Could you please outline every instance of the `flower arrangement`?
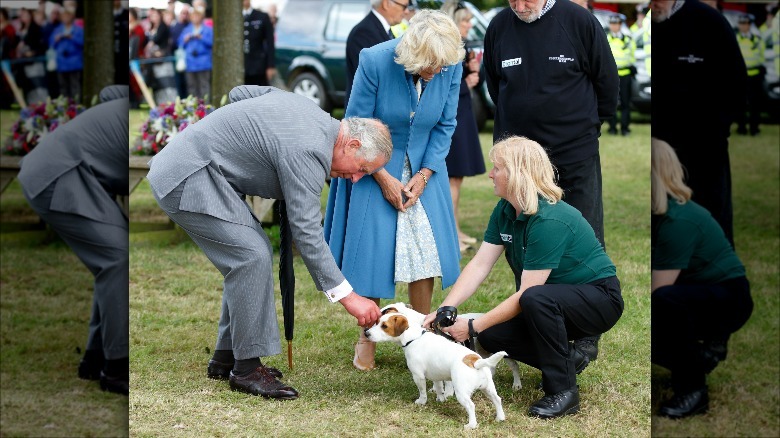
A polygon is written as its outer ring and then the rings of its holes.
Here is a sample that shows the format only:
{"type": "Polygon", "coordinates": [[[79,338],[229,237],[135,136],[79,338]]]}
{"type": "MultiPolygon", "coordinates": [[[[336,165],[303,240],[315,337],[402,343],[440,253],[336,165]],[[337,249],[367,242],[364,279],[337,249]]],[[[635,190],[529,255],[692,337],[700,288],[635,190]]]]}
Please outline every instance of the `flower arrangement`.
{"type": "Polygon", "coordinates": [[[56,130],[59,126],[68,122],[84,111],[85,107],[70,98],[61,96],[53,100],[49,98],[44,102],[29,105],[27,108],[21,110],[19,119],[11,126],[11,135],[7,139],[2,151],[4,155],[23,156],[30,152],[47,134],[56,130]]]}
{"type": "Polygon", "coordinates": [[[210,104],[206,104],[204,100],[190,96],[184,99],[177,98],[175,102],[163,104],[150,110],[149,118],[143,123],[140,130],[141,134],[135,141],[131,149],[133,155],[154,155],[164,148],[175,136],[191,124],[196,122],[212,112],[215,108],[210,104]]]}

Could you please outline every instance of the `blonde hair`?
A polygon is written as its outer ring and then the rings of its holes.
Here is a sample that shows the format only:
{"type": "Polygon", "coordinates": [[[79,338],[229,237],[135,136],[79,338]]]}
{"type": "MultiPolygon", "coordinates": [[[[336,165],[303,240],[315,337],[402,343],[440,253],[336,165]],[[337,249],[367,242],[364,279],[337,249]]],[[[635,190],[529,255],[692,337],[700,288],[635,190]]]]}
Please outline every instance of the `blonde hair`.
{"type": "Polygon", "coordinates": [[[676,200],[678,204],[684,204],[691,199],[692,190],[684,183],[685,171],[672,147],[665,141],[652,137],[651,142],[651,208],[652,214],[665,214],[668,209],[668,195],[676,200]]]}
{"type": "Polygon", "coordinates": [[[550,204],[554,204],[562,199],[563,191],[555,182],[555,170],[547,154],[540,144],[525,137],[513,136],[500,141],[493,146],[488,154],[492,163],[505,167],[508,176],[507,195],[514,198],[523,213],[530,215],[535,214],[538,210],[538,197],[540,196],[547,200],[550,204]]]}
{"type": "Polygon", "coordinates": [[[468,10],[460,0],[447,0],[440,9],[443,13],[447,14],[458,26],[461,21],[471,20],[473,18],[473,14],[468,10]],[[457,8],[461,5],[460,9],[457,8]]]}
{"type": "Polygon", "coordinates": [[[451,18],[439,11],[427,10],[419,10],[410,21],[408,30],[404,33],[395,49],[396,55],[395,62],[404,66],[405,70],[411,74],[419,74],[423,69],[430,68],[434,69],[448,65],[453,65],[463,60],[465,53],[459,30],[451,18]]]}

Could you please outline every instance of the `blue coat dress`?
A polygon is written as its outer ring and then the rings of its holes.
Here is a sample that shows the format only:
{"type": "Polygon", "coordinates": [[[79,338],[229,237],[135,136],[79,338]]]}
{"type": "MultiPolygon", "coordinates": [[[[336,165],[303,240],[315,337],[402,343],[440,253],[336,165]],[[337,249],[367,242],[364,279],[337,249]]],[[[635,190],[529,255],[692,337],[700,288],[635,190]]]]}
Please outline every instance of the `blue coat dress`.
{"type": "MultiPolygon", "coordinates": [[[[462,71],[461,63],[445,67],[429,82],[419,102],[413,80],[401,65],[395,63],[395,47],[401,39],[395,39],[361,51],[359,63],[345,117],[369,117],[379,119],[388,125],[392,136],[393,150],[392,157],[384,169],[401,181],[405,155],[409,156],[413,174],[423,167],[434,171],[420,199],[426,211],[437,247],[429,252],[432,258],[438,253],[442,270],[442,288],[453,285],[460,271],[459,264],[460,255],[445,160],[456,124],[456,116],[462,71]]],[[[387,202],[373,177],[366,176],[354,184],[345,179],[334,178],[331,183],[325,219],[325,237],[337,263],[355,291],[364,296],[379,298],[394,298],[395,246],[398,211],[387,202]]]]}

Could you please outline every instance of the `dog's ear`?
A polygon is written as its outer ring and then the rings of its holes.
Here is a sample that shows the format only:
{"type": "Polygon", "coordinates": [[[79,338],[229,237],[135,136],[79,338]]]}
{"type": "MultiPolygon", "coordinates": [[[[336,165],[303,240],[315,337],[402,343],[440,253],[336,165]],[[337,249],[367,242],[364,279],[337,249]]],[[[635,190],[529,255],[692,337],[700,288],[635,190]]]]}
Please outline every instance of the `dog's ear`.
{"type": "Polygon", "coordinates": [[[409,326],[407,318],[401,315],[392,316],[389,320],[391,322],[390,327],[392,331],[391,335],[394,337],[398,337],[405,331],[409,328],[409,326]]]}
{"type": "Polygon", "coordinates": [[[394,307],[388,307],[381,311],[382,316],[383,315],[389,313],[401,313],[394,307]]]}

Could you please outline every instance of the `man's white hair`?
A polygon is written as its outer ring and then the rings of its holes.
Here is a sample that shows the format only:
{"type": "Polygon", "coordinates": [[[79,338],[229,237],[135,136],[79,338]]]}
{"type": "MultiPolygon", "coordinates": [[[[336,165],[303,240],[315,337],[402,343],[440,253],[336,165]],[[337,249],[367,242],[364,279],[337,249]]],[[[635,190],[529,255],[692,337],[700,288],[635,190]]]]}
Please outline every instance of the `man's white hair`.
{"type": "Polygon", "coordinates": [[[360,140],[361,146],[356,153],[357,158],[372,162],[381,154],[388,162],[392,153],[392,141],[389,130],[382,122],[377,119],[352,117],[354,118],[344,118],[347,130],[346,134],[348,138],[360,140]]]}

